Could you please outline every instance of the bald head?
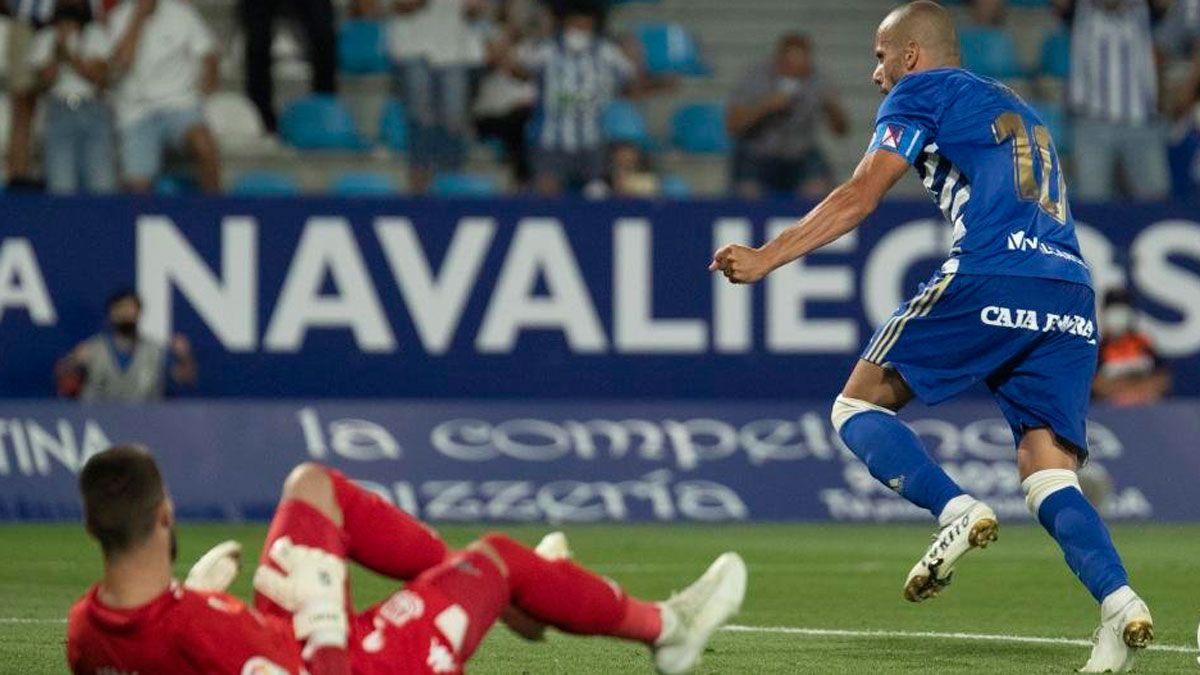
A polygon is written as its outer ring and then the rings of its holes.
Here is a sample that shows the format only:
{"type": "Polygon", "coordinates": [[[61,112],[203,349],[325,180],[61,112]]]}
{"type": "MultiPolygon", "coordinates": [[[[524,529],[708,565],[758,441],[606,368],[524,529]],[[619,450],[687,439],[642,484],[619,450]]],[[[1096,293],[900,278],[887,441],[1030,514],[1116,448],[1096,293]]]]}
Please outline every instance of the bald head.
{"type": "Polygon", "coordinates": [[[918,0],[899,7],[888,14],[879,27],[876,36],[876,56],[880,64],[875,73],[875,80],[886,93],[906,74],[944,67],[956,67],[960,65],[959,42],[953,17],[949,11],[938,3],[927,0],[918,0]]]}

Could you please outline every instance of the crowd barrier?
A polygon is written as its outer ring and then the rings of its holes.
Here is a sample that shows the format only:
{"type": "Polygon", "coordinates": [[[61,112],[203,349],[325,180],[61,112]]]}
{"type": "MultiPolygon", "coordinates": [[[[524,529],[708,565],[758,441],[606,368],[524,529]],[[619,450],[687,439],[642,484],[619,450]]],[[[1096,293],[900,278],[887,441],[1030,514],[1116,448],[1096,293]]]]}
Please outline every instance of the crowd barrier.
{"type": "MultiPolygon", "coordinates": [[[[179,514],[185,518],[236,520],[268,518],[288,470],[302,461],[317,461],[336,467],[392,502],[429,521],[582,523],[640,521],[668,522],[791,521],[883,522],[929,518],[877,483],[840,443],[829,422],[827,400],[798,403],[543,401],[404,402],[307,400],[290,402],[188,402],[135,407],[38,402],[0,403],[0,520],[78,519],[76,475],[88,457],[113,443],[144,443],[159,459],[179,514]]],[[[1184,400],[1147,408],[1097,408],[1089,426],[1092,471],[1112,478],[1112,489],[1103,511],[1112,520],[1200,521],[1196,482],[1200,474],[1200,400],[1184,400]]],[[[904,413],[940,463],[972,494],[987,499],[1005,521],[1028,519],[1009,429],[991,403],[966,401],[904,413]]]]}
{"type": "MultiPolygon", "coordinates": [[[[949,246],[950,230],[931,203],[886,203],[861,229],[752,288],[731,286],[706,270],[713,247],[728,241],[759,242],[803,212],[795,203],[474,200],[470,201],[188,198],[184,199],[3,197],[0,209],[0,398],[52,396],[54,359],[102,326],[104,298],[121,286],[136,286],[145,302],[144,331],[160,338],[178,331],[191,337],[201,365],[196,397],[423,398],[658,398],[699,400],[731,397],[822,398],[838,389],[870,332],[932,271],[949,246]]],[[[1200,216],[1186,205],[1078,206],[1080,241],[1100,287],[1127,284],[1140,296],[1143,325],[1175,368],[1178,392],[1200,396],[1200,216]]],[[[1014,231],[1007,240],[1014,261],[1049,253],[1036,240],[1014,231]]]]}

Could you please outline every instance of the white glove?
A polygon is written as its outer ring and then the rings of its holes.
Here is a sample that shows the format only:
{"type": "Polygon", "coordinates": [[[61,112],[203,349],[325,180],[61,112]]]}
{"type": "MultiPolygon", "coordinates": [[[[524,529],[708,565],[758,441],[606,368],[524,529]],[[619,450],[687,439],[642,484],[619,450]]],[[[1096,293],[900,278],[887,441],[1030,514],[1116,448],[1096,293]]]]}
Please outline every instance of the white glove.
{"type": "Polygon", "coordinates": [[[235,579],[240,569],[241,545],[238,541],[229,540],[216,545],[202,556],[191,568],[184,583],[185,588],[200,591],[226,591],[235,579]]]}
{"type": "Polygon", "coordinates": [[[253,584],[256,590],[293,614],[294,635],[299,640],[307,640],[306,653],[325,646],[345,648],[348,641],[348,619],[345,606],[345,590],[346,568],[342,559],[321,549],[294,544],[286,535],[275,541],[269,552],[270,558],[283,572],[261,564],[255,572],[253,584]]]}

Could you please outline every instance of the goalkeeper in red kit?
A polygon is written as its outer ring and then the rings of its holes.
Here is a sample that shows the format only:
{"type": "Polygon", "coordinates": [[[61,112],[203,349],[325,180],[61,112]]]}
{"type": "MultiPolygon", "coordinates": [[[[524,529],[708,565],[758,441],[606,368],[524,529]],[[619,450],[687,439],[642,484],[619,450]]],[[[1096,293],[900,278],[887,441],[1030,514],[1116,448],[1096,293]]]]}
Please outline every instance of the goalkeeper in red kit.
{"type": "Polygon", "coordinates": [[[104,576],[69,610],[67,656],[71,672],[101,675],[183,673],[262,675],[425,674],[460,673],[492,625],[504,616],[527,638],[548,625],[570,633],[624,638],[649,645],[659,672],[684,672],[696,664],[710,636],[738,610],[745,592],[746,568],[739,555],[725,553],[692,585],[660,604],[633,598],[611,582],[571,562],[564,536],[550,534],[533,550],[501,534],[487,534],[461,551],[452,552],[432,529],[331,469],[312,463],[301,464],[288,476],[254,576],[255,598],[252,608],[225,591],[236,576],[240,551],[237,542],[223,542],[203,556],[182,583],[172,577],[175,543],[173,505],[153,457],[140,446],[118,446],[97,454],[86,463],[79,477],[86,531],[100,543],[104,559],[104,576]],[[348,591],[347,560],[406,583],[404,589],[356,614],[348,591]]]}

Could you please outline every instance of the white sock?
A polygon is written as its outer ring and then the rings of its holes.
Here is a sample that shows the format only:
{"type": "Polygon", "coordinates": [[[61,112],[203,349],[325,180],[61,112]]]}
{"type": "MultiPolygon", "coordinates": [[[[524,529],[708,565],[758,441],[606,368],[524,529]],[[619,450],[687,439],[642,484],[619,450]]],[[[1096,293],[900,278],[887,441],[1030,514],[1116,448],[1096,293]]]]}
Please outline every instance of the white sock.
{"type": "Polygon", "coordinates": [[[948,502],[938,518],[939,524],[942,527],[947,526],[978,502],[975,498],[967,494],[962,494],[952,499],[948,502]]]}
{"type": "Polygon", "coordinates": [[[1108,617],[1113,615],[1131,601],[1137,599],[1137,595],[1130,586],[1126,585],[1114,591],[1105,597],[1101,605],[1101,609],[1102,617],[1108,617]]]}
{"type": "Polygon", "coordinates": [[[654,644],[657,646],[672,639],[680,626],[680,622],[673,609],[664,603],[656,603],[660,611],[661,623],[661,630],[659,635],[654,644]]]}

